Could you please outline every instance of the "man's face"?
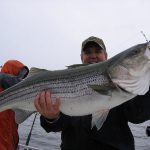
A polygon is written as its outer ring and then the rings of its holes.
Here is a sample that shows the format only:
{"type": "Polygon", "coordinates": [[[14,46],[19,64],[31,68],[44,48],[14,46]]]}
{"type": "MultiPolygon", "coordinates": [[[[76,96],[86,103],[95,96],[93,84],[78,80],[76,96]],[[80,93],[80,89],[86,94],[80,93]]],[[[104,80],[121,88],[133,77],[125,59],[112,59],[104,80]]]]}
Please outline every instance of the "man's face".
{"type": "Polygon", "coordinates": [[[91,46],[92,47],[88,47],[83,51],[81,55],[81,59],[83,64],[87,64],[96,63],[107,60],[107,55],[101,47],[91,46]]]}

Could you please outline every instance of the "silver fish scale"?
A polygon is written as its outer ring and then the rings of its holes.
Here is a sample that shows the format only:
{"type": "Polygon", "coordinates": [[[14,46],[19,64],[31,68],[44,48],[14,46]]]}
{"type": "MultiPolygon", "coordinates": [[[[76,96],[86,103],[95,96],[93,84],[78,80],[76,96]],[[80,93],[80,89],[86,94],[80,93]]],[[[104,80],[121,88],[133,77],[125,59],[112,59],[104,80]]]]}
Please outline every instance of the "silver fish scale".
{"type": "MultiPolygon", "coordinates": [[[[73,68],[69,69],[53,71],[44,71],[38,70],[33,76],[33,72],[25,79],[21,82],[0,93],[0,111],[8,109],[13,109],[16,113],[17,122],[20,123],[28,117],[30,111],[30,114],[36,110],[33,101],[36,95],[40,92],[44,90],[50,90],[52,93],[52,100],[56,98],[56,96],[60,96],[62,101],[60,108],[61,112],[67,115],[74,116],[81,116],[89,114],[93,114],[97,111],[101,112],[105,109],[109,109],[119,105],[124,102],[129,100],[141,92],[141,88],[146,89],[144,92],[149,89],[149,72],[150,48],[150,43],[145,43],[132,47],[113,57],[107,61],[74,68],[76,65],[73,68]],[[121,68],[117,69],[115,68],[120,66],[124,66],[133,76],[133,79],[129,80],[126,78],[122,79],[121,74],[127,73],[121,68]],[[140,62],[135,59],[141,55],[140,62]],[[147,59],[147,64],[143,64],[145,59],[145,55],[147,59]],[[115,86],[121,87],[120,91],[115,86]],[[143,68],[142,74],[138,74],[141,72],[141,68],[143,68]],[[109,91],[113,95],[109,97],[109,91]],[[139,81],[137,85],[135,79],[139,81]],[[97,89],[100,92],[96,92],[97,89]],[[116,70],[113,71],[114,67],[116,70]],[[20,109],[20,111],[15,109],[20,109]],[[20,116],[22,117],[20,120],[20,116]]],[[[93,115],[92,124],[96,126],[99,130],[108,115],[100,115],[96,113],[96,115],[93,115]]]]}
{"type": "Polygon", "coordinates": [[[53,94],[60,94],[58,95],[62,97],[60,98],[74,98],[86,95],[90,95],[92,91],[90,87],[87,85],[101,85],[108,84],[108,80],[105,76],[100,74],[97,72],[91,72],[91,73],[83,75],[77,76],[79,77],[75,76],[73,77],[75,78],[63,79],[55,81],[51,81],[46,83],[45,81],[44,86],[47,86],[50,91],[52,91],[53,94]]]}
{"type": "Polygon", "coordinates": [[[37,83],[29,86],[27,84],[27,87],[19,88],[16,90],[8,93],[2,97],[0,99],[0,104],[4,103],[4,99],[5,100],[13,102],[13,100],[19,99],[23,100],[32,99],[41,91],[45,90],[49,90],[53,93],[53,97],[60,96],[63,100],[73,98],[73,99],[79,97],[86,95],[91,95],[93,91],[88,85],[105,85],[109,84],[108,78],[102,74],[96,71],[92,72],[90,72],[87,74],[83,73],[78,76],[72,76],[68,78],[58,78],[54,80],[45,80],[42,82],[37,83]]]}

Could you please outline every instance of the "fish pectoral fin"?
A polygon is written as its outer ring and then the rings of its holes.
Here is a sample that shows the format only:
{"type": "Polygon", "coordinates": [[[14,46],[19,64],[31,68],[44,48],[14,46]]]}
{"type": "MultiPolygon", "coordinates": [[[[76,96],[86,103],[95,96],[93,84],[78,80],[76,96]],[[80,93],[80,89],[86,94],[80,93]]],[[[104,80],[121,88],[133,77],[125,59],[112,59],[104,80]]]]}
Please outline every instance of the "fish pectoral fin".
{"type": "Polygon", "coordinates": [[[15,113],[15,119],[17,124],[21,124],[23,122],[30,116],[34,113],[33,111],[29,111],[21,109],[13,109],[13,110],[15,113]]]}
{"type": "Polygon", "coordinates": [[[95,85],[87,85],[95,91],[101,94],[105,95],[112,96],[111,87],[107,86],[95,85]]]}
{"type": "Polygon", "coordinates": [[[107,117],[109,112],[109,109],[103,109],[105,110],[101,110],[96,112],[92,114],[92,127],[91,125],[92,129],[95,125],[99,131],[100,127],[101,128],[107,117]]]}
{"type": "Polygon", "coordinates": [[[34,75],[39,73],[40,72],[47,71],[49,70],[37,68],[36,67],[32,67],[29,71],[29,73],[27,77],[34,75]]]}

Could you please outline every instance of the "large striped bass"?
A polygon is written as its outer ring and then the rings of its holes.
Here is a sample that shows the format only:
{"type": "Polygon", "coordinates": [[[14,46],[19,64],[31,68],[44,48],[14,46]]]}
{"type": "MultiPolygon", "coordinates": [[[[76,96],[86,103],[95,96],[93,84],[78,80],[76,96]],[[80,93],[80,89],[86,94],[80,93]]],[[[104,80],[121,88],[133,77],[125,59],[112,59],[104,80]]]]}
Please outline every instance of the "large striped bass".
{"type": "Polygon", "coordinates": [[[31,69],[28,77],[19,83],[11,87],[0,94],[0,111],[11,109],[15,111],[16,121],[17,123],[21,123],[29,116],[36,111],[34,104],[34,100],[37,94],[43,90],[47,90],[51,91],[52,95],[52,100],[54,100],[57,96],[61,97],[61,103],[60,108],[61,112],[67,115],[72,116],[81,116],[85,115],[92,114],[92,126],[96,125],[98,129],[100,129],[105,120],[110,109],[125,102],[138,95],[143,95],[149,90],[150,82],[150,43],[144,43],[132,47],[120,53],[115,56],[104,62],[97,63],[88,65],[74,65],[70,67],[70,69],[59,70],[51,71],[39,69],[31,69]]]}

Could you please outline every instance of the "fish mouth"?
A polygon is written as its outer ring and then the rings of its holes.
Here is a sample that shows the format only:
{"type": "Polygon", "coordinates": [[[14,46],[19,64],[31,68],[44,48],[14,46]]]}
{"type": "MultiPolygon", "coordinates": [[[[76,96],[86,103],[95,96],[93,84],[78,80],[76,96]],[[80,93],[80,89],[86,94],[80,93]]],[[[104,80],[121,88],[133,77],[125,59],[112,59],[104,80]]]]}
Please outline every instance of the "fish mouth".
{"type": "Polygon", "coordinates": [[[145,54],[148,58],[149,62],[150,60],[150,41],[147,46],[145,54]]]}

